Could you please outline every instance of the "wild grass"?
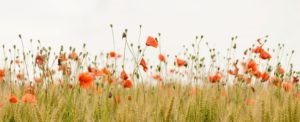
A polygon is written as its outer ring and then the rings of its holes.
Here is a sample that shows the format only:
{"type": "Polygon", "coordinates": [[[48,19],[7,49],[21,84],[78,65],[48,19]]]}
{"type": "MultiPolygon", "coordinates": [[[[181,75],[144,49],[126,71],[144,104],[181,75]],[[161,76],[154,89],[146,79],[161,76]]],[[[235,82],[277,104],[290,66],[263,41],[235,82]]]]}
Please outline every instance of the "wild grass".
{"type": "MultiPolygon", "coordinates": [[[[19,122],[27,121],[50,122],[101,121],[101,122],[120,121],[124,122],[141,121],[149,122],[156,121],[161,121],[165,122],[176,121],[224,122],[231,121],[245,122],[250,121],[272,121],[276,122],[287,121],[300,121],[300,107],[299,102],[300,98],[298,72],[293,69],[293,65],[290,61],[294,52],[284,56],[284,44],[279,44],[277,48],[272,50],[265,47],[268,36],[261,37],[248,49],[240,55],[236,55],[236,43],[237,37],[233,37],[226,56],[222,58],[216,49],[210,47],[208,42],[204,43],[209,53],[207,57],[201,55],[200,45],[204,41],[204,36],[197,36],[191,46],[184,46],[183,55],[177,55],[173,58],[161,51],[161,33],[156,37],[148,36],[144,46],[139,35],[138,46],[134,45],[127,38],[127,29],[122,35],[121,39],[124,49],[118,53],[115,47],[117,40],[114,36],[113,26],[111,25],[114,46],[112,51],[92,57],[87,50],[84,43],[82,52],[70,47],[68,51],[62,45],[58,55],[49,47],[43,47],[40,41],[35,45],[32,40],[24,44],[30,44],[32,48],[25,48],[21,34],[19,37],[22,45],[21,50],[15,45],[10,49],[2,45],[3,55],[0,70],[0,121],[19,122]],[[158,48],[159,52],[158,57],[146,59],[147,48],[158,48]],[[148,64],[155,59],[157,63],[148,64]]],[[[143,26],[140,26],[140,33],[143,26]]]]}

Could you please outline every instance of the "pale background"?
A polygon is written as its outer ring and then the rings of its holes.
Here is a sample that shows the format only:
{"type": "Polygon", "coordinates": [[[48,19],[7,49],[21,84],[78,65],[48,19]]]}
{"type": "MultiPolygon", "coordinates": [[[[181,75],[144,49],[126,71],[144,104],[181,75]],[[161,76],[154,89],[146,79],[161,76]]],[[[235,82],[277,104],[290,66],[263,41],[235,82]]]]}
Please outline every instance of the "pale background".
{"type": "MultiPolygon", "coordinates": [[[[83,42],[87,43],[89,51],[97,53],[101,51],[107,51],[112,50],[112,39],[109,24],[114,24],[115,28],[117,41],[119,51],[122,47],[121,33],[125,28],[129,28],[129,40],[132,42],[137,42],[138,34],[138,25],[143,24],[142,41],[144,41],[148,35],[152,35],[156,36],[158,32],[162,33],[162,38],[163,52],[172,54],[176,54],[182,50],[182,45],[191,43],[194,39],[196,35],[204,35],[206,41],[223,53],[229,45],[231,36],[239,36],[238,41],[239,54],[242,54],[242,49],[249,47],[255,42],[257,38],[267,35],[271,36],[266,46],[270,47],[274,47],[280,42],[285,44],[288,52],[295,48],[296,53],[293,60],[297,69],[300,69],[300,51],[299,47],[300,35],[300,0],[146,0],[62,0],[0,0],[0,45],[4,44],[10,47],[15,43],[19,43],[17,35],[22,34],[26,41],[31,38],[35,40],[40,39],[44,45],[52,46],[63,45],[76,47],[80,48],[83,42]]],[[[54,48],[57,52],[59,48],[54,48]]],[[[0,56],[3,57],[1,52],[0,56]]]]}

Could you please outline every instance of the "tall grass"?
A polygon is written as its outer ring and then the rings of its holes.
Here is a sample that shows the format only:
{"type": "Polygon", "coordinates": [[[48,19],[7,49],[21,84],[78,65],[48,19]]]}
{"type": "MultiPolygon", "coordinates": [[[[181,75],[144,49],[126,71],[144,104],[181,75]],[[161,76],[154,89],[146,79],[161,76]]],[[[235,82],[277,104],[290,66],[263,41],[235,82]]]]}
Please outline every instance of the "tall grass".
{"type": "MultiPolygon", "coordinates": [[[[36,46],[31,39],[30,43],[32,49],[24,48],[24,43],[21,35],[19,36],[22,43],[22,51],[15,46],[11,50],[2,45],[3,55],[0,70],[0,121],[50,121],[54,122],[93,121],[167,121],[201,121],[205,122],[212,121],[299,121],[300,110],[299,106],[300,95],[298,81],[299,72],[294,71],[290,61],[294,51],[289,55],[283,55],[284,46],[280,43],[277,49],[272,50],[265,47],[268,36],[259,38],[254,45],[245,50],[238,58],[236,52],[236,43],[237,37],[233,37],[227,55],[222,59],[216,49],[210,47],[208,43],[204,42],[204,36],[197,36],[191,46],[184,46],[183,55],[176,55],[174,59],[163,53],[161,43],[161,34],[159,33],[157,38],[150,36],[146,39],[145,45],[141,45],[141,35],[139,35],[138,45],[134,45],[127,38],[127,29],[122,35],[123,52],[117,52],[115,46],[118,40],[114,36],[113,25],[110,25],[113,37],[113,48],[111,52],[92,57],[87,50],[85,43],[81,52],[71,47],[67,51],[63,45],[57,55],[50,47],[43,47],[39,40],[36,46]],[[159,48],[159,53],[156,58],[146,59],[145,53],[147,48],[159,48]],[[209,52],[209,57],[201,56],[200,44],[204,44],[209,52]],[[157,65],[148,64],[152,60],[158,61],[157,65]]],[[[142,26],[139,27],[141,34],[142,26]]]]}

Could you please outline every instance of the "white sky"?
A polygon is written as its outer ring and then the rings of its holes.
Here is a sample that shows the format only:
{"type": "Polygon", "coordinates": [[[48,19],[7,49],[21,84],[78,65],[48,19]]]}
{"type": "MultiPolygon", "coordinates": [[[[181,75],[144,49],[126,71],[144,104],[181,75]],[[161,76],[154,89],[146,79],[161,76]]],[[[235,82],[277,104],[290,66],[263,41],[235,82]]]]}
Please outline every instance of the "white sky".
{"type": "MultiPolygon", "coordinates": [[[[61,45],[80,47],[83,42],[87,42],[89,50],[97,52],[111,50],[112,48],[112,39],[109,24],[114,24],[118,40],[120,43],[121,33],[125,28],[129,28],[129,37],[130,41],[136,41],[138,37],[138,25],[143,24],[143,42],[148,35],[156,35],[161,31],[163,38],[163,51],[168,53],[175,54],[181,51],[183,44],[189,44],[194,40],[195,36],[203,34],[205,36],[205,40],[222,52],[229,46],[230,38],[235,35],[239,36],[238,43],[240,49],[244,49],[250,46],[258,38],[268,34],[270,38],[266,46],[270,47],[274,47],[280,42],[286,45],[286,51],[297,50],[293,61],[298,69],[300,69],[300,49],[296,47],[300,44],[300,0],[193,0],[94,0],[0,0],[0,44],[10,45],[13,43],[18,43],[18,39],[17,35],[20,33],[27,39],[31,38],[35,40],[40,39],[44,44],[52,46],[61,45]]],[[[117,49],[121,49],[121,44],[117,49]]]]}

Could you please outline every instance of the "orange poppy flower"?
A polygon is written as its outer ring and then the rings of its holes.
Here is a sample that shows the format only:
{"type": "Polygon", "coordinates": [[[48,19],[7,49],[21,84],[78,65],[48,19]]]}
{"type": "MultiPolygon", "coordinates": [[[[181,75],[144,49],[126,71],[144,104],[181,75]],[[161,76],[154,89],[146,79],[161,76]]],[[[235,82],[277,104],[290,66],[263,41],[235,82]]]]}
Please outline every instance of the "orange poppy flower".
{"type": "Polygon", "coordinates": [[[78,56],[76,52],[73,52],[69,54],[69,58],[73,60],[77,60],[78,58],[78,56]]]}
{"type": "Polygon", "coordinates": [[[156,39],[150,36],[149,35],[146,42],[146,46],[151,46],[155,48],[159,47],[158,46],[158,43],[156,39]]]}
{"type": "Polygon", "coordinates": [[[250,70],[255,73],[256,71],[257,73],[258,67],[258,66],[254,60],[249,60],[248,64],[247,65],[247,71],[250,70]]]}
{"type": "Polygon", "coordinates": [[[34,77],[34,81],[37,83],[42,83],[44,81],[39,77],[34,77]]]}
{"type": "Polygon", "coordinates": [[[258,71],[254,73],[254,75],[256,78],[260,78],[262,75],[263,74],[259,71],[258,71]]]}
{"type": "Polygon", "coordinates": [[[265,81],[269,80],[270,76],[267,72],[264,72],[261,76],[261,80],[264,81],[265,81]]]}
{"type": "Polygon", "coordinates": [[[283,75],[285,72],[285,71],[282,67],[278,67],[277,70],[278,73],[283,75]]]}
{"type": "Polygon", "coordinates": [[[4,105],[1,101],[0,103],[0,107],[1,109],[4,105]]]}
{"type": "Polygon", "coordinates": [[[156,74],[157,75],[153,75],[152,78],[159,81],[162,81],[162,79],[160,75],[156,74]]]}
{"type": "Polygon", "coordinates": [[[275,76],[271,78],[271,82],[277,89],[279,86],[281,81],[280,78],[279,78],[275,76]]]}
{"type": "Polygon", "coordinates": [[[117,56],[118,56],[116,52],[112,51],[110,52],[109,53],[109,57],[112,58],[117,58],[117,56]]]}
{"type": "Polygon", "coordinates": [[[85,88],[89,88],[92,84],[94,79],[92,75],[89,73],[82,73],[79,75],[80,87],[85,88]]]}
{"type": "Polygon", "coordinates": [[[283,81],[282,86],[284,90],[284,91],[289,92],[293,89],[293,84],[289,82],[284,82],[283,81]]]}
{"type": "Polygon", "coordinates": [[[60,54],[59,59],[61,62],[67,61],[68,60],[65,55],[66,54],[60,54]]]}
{"type": "Polygon", "coordinates": [[[260,56],[261,59],[269,59],[273,57],[268,53],[269,52],[264,51],[262,51],[259,56],[260,56]]]}
{"type": "Polygon", "coordinates": [[[217,72],[216,71],[215,75],[209,76],[209,82],[213,83],[218,82],[221,80],[221,75],[217,72]]]}
{"type": "Polygon", "coordinates": [[[229,72],[228,73],[232,75],[237,75],[239,70],[239,69],[236,64],[233,64],[234,68],[234,70],[229,70],[229,72]]]}
{"type": "Polygon", "coordinates": [[[178,67],[181,67],[186,65],[186,61],[182,59],[178,58],[176,58],[176,62],[178,67]]]}
{"type": "Polygon", "coordinates": [[[30,93],[26,93],[22,98],[22,101],[25,103],[36,103],[36,96],[35,95],[30,93]]]}
{"type": "Polygon", "coordinates": [[[253,99],[246,99],[245,102],[246,105],[254,105],[255,104],[255,100],[253,99]]]}
{"type": "Polygon", "coordinates": [[[109,69],[105,68],[104,67],[101,71],[106,75],[110,75],[111,73],[109,69]]]}
{"type": "Polygon", "coordinates": [[[165,62],[166,59],[164,55],[163,54],[159,54],[159,61],[161,62],[165,62]]]}
{"type": "Polygon", "coordinates": [[[122,70],[121,75],[120,73],[120,78],[123,80],[127,80],[128,79],[128,75],[126,74],[125,70],[122,70]]]}
{"type": "Polygon", "coordinates": [[[120,96],[116,96],[116,102],[119,103],[121,102],[121,97],[120,96]]]}
{"type": "Polygon", "coordinates": [[[125,80],[123,84],[123,87],[126,88],[131,88],[132,86],[132,82],[129,80],[125,80]]]}
{"type": "Polygon", "coordinates": [[[9,102],[14,104],[18,102],[18,98],[16,96],[12,95],[9,99],[9,102]]]}
{"type": "Polygon", "coordinates": [[[252,49],[252,52],[256,53],[260,53],[265,50],[261,47],[263,46],[258,46],[254,49],[252,49]]]}
{"type": "Polygon", "coordinates": [[[5,75],[5,73],[3,69],[0,69],[0,81],[3,80],[3,79],[5,75]]]}
{"type": "Polygon", "coordinates": [[[140,64],[143,68],[144,72],[147,72],[148,68],[146,63],[143,57],[140,62],[140,64]]]}

